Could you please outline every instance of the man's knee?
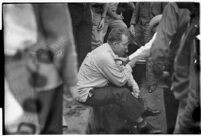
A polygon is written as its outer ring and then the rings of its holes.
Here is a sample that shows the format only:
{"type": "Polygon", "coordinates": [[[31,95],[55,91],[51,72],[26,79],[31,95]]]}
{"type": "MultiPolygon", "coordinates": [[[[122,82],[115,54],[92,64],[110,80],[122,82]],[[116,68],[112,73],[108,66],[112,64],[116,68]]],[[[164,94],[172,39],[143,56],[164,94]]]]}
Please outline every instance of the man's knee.
{"type": "Polygon", "coordinates": [[[111,90],[113,90],[113,94],[116,96],[120,96],[118,97],[122,96],[120,97],[124,96],[129,95],[127,94],[131,93],[129,89],[130,88],[124,87],[120,88],[122,87],[116,87],[111,90]]]}
{"type": "Polygon", "coordinates": [[[132,93],[131,92],[129,88],[123,87],[125,88],[120,88],[122,89],[122,93],[125,95],[132,93]]]}

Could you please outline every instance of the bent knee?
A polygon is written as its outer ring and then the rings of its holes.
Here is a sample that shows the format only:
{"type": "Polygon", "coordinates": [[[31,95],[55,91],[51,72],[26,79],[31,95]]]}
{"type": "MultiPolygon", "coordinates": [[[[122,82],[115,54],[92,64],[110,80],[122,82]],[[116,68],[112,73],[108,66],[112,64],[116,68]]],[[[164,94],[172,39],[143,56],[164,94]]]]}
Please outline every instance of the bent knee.
{"type": "Polygon", "coordinates": [[[130,88],[122,88],[122,91],[124,94],[128,94],[132,92],[128,89],[130,88]]]}

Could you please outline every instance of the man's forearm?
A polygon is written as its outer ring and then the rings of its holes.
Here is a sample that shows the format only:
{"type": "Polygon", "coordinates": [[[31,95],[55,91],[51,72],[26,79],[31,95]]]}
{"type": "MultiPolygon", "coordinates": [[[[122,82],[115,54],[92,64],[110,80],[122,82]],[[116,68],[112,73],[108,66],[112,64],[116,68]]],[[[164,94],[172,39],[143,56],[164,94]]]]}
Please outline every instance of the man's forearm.
{"type": "Polygon", "coordinates": [[[103,7],[103,11],[101,15],[102,18],[105,18],[109,8],[109,4],[107,3],[105,3],[103,7]]]}
{"type": "Polygon", "coordinates": [[[135,80],[134,79],[131,73],[129,80],[128,78],[128,86],[131,86],[137,89],[139,89],[139,87],[135,80]]]}

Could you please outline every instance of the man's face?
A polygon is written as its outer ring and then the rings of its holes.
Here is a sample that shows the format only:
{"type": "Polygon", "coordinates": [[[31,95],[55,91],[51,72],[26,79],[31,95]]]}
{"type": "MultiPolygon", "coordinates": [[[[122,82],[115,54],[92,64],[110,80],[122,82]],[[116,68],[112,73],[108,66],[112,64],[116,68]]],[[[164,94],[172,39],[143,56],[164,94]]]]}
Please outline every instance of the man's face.
{"type": "Polygon", "coordinates": [[[115,45],[114,46],[114,50],[113,50],[115,54],[116,54],[120,57],[126,57],[126,55],[128,51],[128,47],[129,41],[127,36],[126,35],[122,35],[122,41],[114,44],[117,44],[115,45]]]}

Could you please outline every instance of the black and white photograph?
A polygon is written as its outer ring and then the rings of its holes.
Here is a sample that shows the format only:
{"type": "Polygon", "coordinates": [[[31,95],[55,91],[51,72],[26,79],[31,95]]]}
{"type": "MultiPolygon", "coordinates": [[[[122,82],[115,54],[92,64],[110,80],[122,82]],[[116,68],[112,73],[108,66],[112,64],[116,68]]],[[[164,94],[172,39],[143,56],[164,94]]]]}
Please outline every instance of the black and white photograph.
{"type": "Polygon", "coordinates": [[[2,2],[2,30],[4,57],[4,104],[2,109],[3,117],[3,135],[10,135],[52,135],[93,134],[124,134],[128,135],[151,134],[201,134],[200,77],[200,3],[196,1],[131,1],[122,2],[116,1],[101,2],[97,1],[91,2],[84,1],[76,2],[71,1],[61,2],[2,2]]]}

